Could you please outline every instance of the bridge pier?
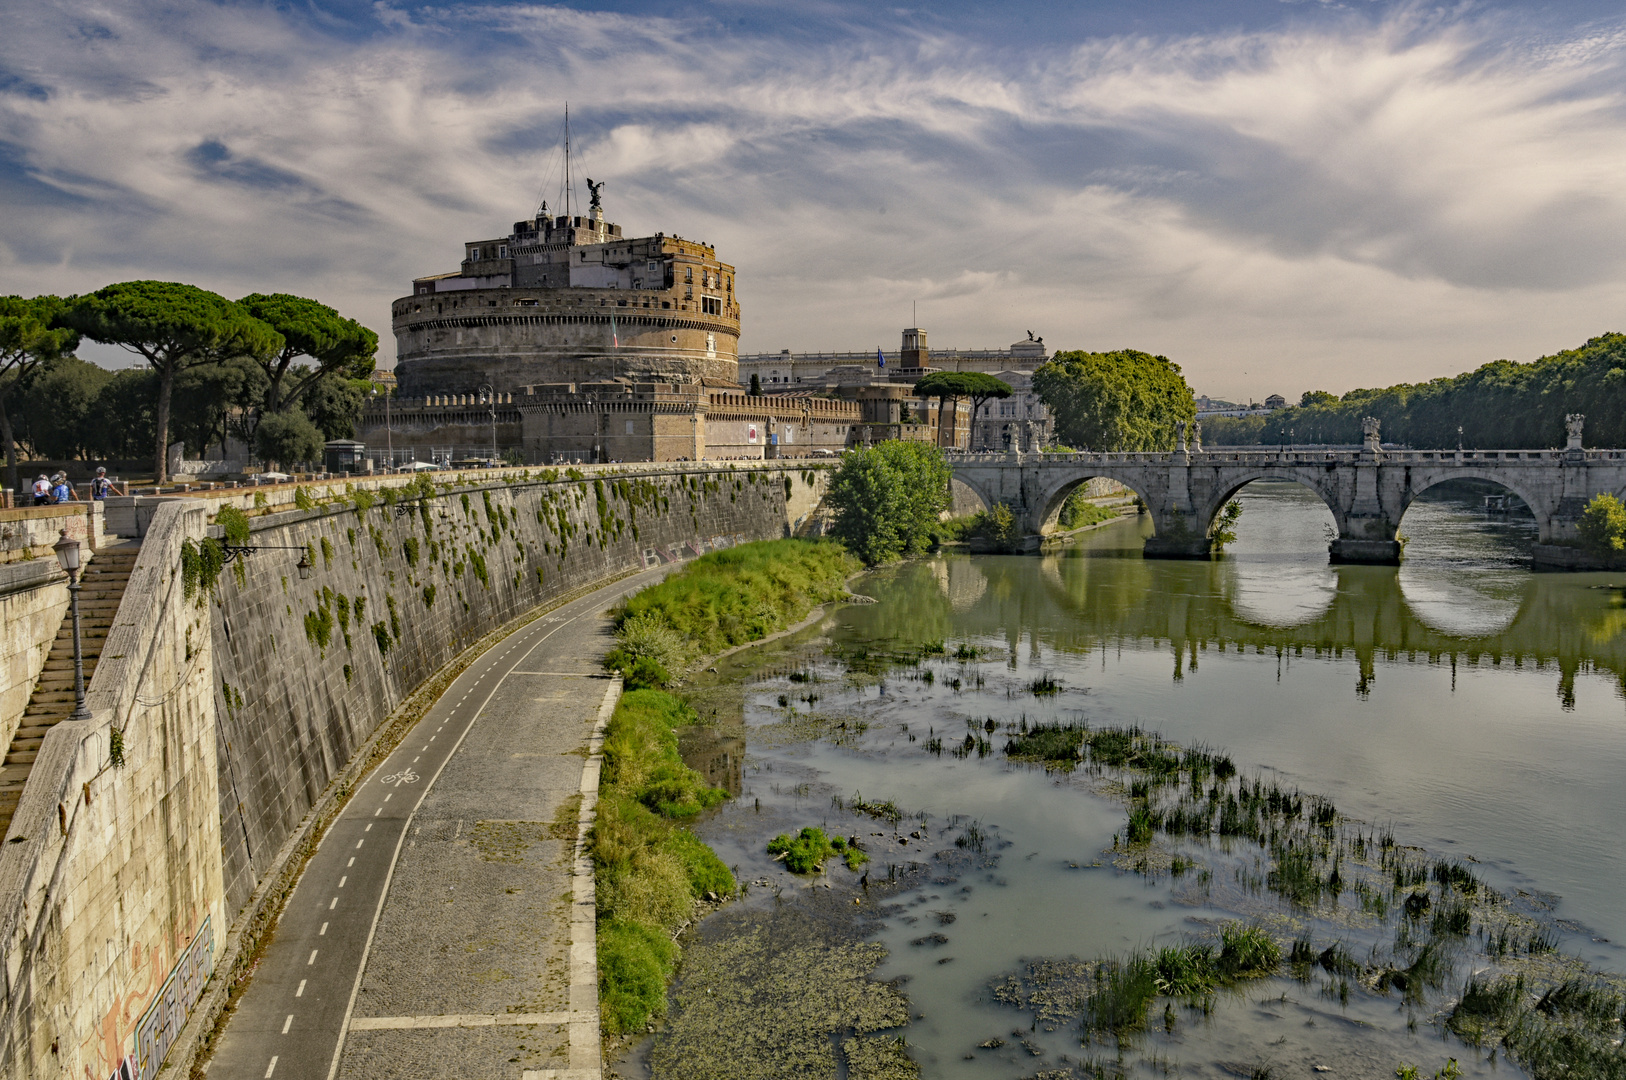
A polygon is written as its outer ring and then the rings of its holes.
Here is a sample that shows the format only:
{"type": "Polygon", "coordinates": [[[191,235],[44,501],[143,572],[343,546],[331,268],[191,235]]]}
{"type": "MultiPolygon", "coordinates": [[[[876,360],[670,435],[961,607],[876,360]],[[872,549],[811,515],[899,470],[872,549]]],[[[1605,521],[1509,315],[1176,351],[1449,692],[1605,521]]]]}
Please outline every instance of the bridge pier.
{"type": "Polygon", "coordinates": [[[1377,540],[1342,536],[1330,542],[1329,549],[1330,561],[1339,564],[1359,564],[1398,565],[1402,560],[1403,544],[1398,540],[1377,540]]]}

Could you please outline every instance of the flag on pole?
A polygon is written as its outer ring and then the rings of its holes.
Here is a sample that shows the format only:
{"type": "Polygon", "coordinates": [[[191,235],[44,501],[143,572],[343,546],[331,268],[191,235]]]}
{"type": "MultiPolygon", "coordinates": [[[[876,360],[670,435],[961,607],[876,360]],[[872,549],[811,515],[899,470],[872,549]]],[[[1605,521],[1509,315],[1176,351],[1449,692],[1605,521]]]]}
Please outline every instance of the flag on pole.
{"type": "Polygon", "coordinates": [[[885,368],[885,361],[884,354],[879,346],[877,349],[877,364],[879,368],[885,368]]]}
{"type": "Polygon", "coordinates": [[[614,348],[619,348],[618,332],[617,327],[615,314],[612,312],[610,317],[612,333],[612,343],[614,348]]]}

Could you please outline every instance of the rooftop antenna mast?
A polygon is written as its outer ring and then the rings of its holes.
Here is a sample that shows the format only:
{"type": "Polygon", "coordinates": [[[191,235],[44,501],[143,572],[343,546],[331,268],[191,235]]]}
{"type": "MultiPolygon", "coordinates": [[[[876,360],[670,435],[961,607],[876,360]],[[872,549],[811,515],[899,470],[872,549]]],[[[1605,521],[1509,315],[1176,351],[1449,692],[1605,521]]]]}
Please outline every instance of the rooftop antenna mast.
{"type": "Polygon", "coordinates": [[[571,195],[573,184],[573,178],[571,172],[571,155],[568,100],[565,107],[565,214],[568,226],[571,213],[571,195]]]}

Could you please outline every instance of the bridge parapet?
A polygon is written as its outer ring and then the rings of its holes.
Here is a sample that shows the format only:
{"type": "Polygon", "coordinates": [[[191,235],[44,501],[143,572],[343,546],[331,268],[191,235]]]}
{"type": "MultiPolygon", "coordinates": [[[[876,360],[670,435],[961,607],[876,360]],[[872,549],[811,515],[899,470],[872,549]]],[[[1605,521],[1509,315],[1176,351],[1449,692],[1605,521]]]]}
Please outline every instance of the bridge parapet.
{"type": "Polygon", "coordinates": [[[1156,530],[1144,549],[1149,557],[1201,558],[1210,555],[1215,518],[1240,488],[1258,479],[1298,482],[1316,492],[1333,514],[1338,534],[1328,547],[1333,561],[1395,563],[1401,558],[1400,520],[1412,501],[1426,489],[1453,479],[1478,479],[1497,483],[1520,497],[1535,515],[1541,544],[1573,542],[1584,505],[1600,491],[1626,496],[1626,449],[1474,450],[1309,449],[1273,448],[1132,452],[956,453],[949,458],[955,476],[989,504],[1004,503],[1017,513],[1033,543],[1052,530],[1066,496],[1083,481],[1099,476],[1119,482],[1140,496],[1156,530]]]}

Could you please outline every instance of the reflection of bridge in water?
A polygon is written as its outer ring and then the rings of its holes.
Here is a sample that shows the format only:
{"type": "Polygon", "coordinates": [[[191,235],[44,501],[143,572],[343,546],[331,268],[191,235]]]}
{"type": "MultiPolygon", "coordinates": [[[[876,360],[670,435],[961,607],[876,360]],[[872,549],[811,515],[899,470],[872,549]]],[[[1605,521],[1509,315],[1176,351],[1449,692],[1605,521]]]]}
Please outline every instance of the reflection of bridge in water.
{"type": "Polygon", "coordinates": [[[896,573],[920,576],[919,588],[890,592],[888,625],[906,627],[910,639],[962,638],[967,635],[1004,638],[1014,657],[1023,644],[1079,654],[1126,644],[1170,650],[1175,679],[1198,668],[1204,656],[1239,651],[1274,657],[1354,658],[1358,665],[1357,692],[1365,692],[1379,662],[1432,664],[1459,668],[1529,667],[1555,672],[1560,700],[1572,705],[1576,674],[1606,671],[1626,694],[1626,607],[1617,591],[1588,588],[1589,580],[1570,575],[1529,575],[1511,621],[1499,632],[1473,637],[1457,636],[1430,626],[1406,598],[1395,569],[1371,566],[1332,567],[1336,585],[1322,613],[1290,626],[1267,626],[1239,615],[1239,577],[1234,563],[1149,561],[1133,557],[1087,557],[1090,552],[1073,552],[1040,560],[1037,575],[1031,558],[950,557],[900,568],[896,573]]]}
{"type": "Polygon", "coordinates": [[[954,476],[990,505],[1002,502],[1015,511],[1027,534],[1035,537],[1053,530],[1063,503],[1076,486],[1095,477],[1121,482],[1142,499],[1156,531],[1144,544],[1148,557],[1201,558],[1210,552],[1210,536],[1219,511],[1243,486],[1261,479],[1296,482],[1315,492],[1332,512],[1338,533],[1328,546],[1334,562],[1394,564],[1400,560],[1399,524],[1410,504],[1427,489],[1452,480],[1475,479],[1499,484],[1525,501],[1536,518],[1541,545],[1574,540],[1576,523],[1588,499],[1601,492],[1626,494],[1626,451],[1581,449],[1579,417],[1572,417],[1569,448],[1561,451],[1388,451],[1378,446],[1376,421],[1369,422],[1367,444],[1358,451],[1299,451],[1286,448],[1205,452],[1198,447],[1169,453],[1115,453],[965,454],[951,458],[954,476]]]}

